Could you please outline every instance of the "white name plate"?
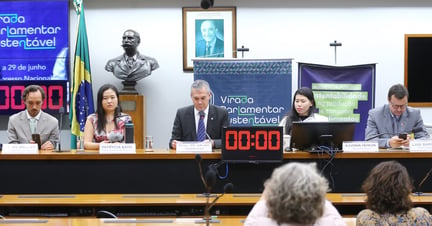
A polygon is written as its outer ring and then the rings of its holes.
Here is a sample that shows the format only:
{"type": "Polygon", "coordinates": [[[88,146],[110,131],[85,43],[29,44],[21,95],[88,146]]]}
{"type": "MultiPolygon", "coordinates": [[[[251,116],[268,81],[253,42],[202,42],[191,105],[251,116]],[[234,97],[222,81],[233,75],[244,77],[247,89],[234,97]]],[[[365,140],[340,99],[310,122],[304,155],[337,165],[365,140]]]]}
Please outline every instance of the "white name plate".
{"type": "Polygon", "coordinates": [[[2,154],[37,154],[39,153],[38,146],[37,144],[3,144],[2,147],[2,154]]]}
{"type": "Polygon", "coordinates": [[[377,152],[379,151],[379,147],[378,142],[357,141],[344,141],[343,144],[343,149],[341,149],[345,152],[377,152]]]}
{"type": "Polygon", "coordinates": [[[176,144],[176,152],[179,153],[211,153],[212,151],[212,143],[208,140],[206,140],[201,142],[193,141],[177,141],[176,144]]]}
{"type": "Polygon", "coordinates": [[[102,154],[132,154],[136,153],[136,144],[134,143],[100,143],[99,149],[99,153],[102,154]]]}
{"type": "Polygon", "coordinates": [[[419,151],[423,152],[425,151],[432,152],[432,139],[419,139],[415,140],[411,140],[410,142],[409,149],[411,152],[419,151]]]}

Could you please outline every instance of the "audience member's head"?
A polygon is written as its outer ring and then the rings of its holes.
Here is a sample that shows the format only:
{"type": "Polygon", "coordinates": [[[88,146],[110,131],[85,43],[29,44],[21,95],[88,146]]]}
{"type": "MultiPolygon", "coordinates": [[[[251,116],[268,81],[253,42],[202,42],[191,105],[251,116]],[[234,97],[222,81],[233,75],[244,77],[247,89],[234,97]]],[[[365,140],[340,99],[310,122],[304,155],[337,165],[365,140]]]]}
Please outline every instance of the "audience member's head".
{"type": "Polygon", "coordinates": [[[28,85],[24,90],[22,95],[22,99],[30,116],[34,117],[38,115],[41,109],[41,107],[45,98],[45,93],[43,89],[38,85],[28,85]]]}
{"type": "Polygon", "coordinates": [[[412,190],[412,183],[406,168],[396,161],[385,161],[377,165],[373,168],[364,182],[362,187],[367,196],[367,208],[372,210],[379,214],[389,213],[393,214],[398,213],[403,213],[412,208],[412,203],[409,195],[412,190]]]}
{"type": "Polygon", "coordinates": [[[280,224],[285,223],[312,224],[323,215],[326,196],[326,193],[329,189],[327,180],[317,172],[316,163],[297,163],[293,162],[284,165],[274,170],[270,179],[265,182],[265,191],[264,196],[267,201],[267,205],[269,209],[269,213],[270,217],[280,224]]]}
{"type": "Polygon", "coordinates": [[[203,80],[195,80],[191,86],[191,98],[195,107],[198,111],[203,111],[208,107],[211,95],[211,92],[210,87],[207,81],[203,80]]]}

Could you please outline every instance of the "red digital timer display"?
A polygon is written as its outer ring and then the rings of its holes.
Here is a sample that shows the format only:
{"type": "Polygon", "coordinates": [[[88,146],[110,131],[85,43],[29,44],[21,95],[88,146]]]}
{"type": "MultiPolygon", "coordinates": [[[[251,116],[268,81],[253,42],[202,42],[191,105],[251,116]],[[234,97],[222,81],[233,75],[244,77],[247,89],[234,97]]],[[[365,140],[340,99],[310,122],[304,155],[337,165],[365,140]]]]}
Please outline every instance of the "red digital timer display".
{"type": "Polygon", "coordinates": [[[254,127],[229,127],[223,129],[222,144],[222,159],[228,161],[232,160],[235,161],[251,161],[280,160],[282,159],[283,151],[282,149],[283,145],[283,127],[271,126],[261,127],[263,126],[258,126],[254,127]]]}
{"type": "Polygon", "coordinates": [[[27,85],[34,84],[40,85],[44,90],[46,95],[41,107],[44,111],[49,112],[58,112],[61,107],[66,107],[67,101],[67,81],[4,81],[0,81],[0,114],[12,114],[25,109],[25,105],[22,99],[22,95],[24,90],[27,85]]]}

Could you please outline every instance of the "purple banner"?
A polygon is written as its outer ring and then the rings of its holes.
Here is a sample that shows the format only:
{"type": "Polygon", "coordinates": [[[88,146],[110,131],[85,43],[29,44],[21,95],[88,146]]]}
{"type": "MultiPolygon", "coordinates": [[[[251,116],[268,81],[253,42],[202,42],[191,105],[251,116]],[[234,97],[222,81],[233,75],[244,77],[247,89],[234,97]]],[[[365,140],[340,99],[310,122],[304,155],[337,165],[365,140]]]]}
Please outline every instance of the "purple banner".
{"type": "Polygon", "coordinates": [[[332,66],[312,64],[303,63],[299,63],[298,69],[299,83],[299,87],[310,87],[313,89],[316,102],[319,113],[328,117],[329,121],[352,122],[357,122],[354,136],[354,140],[364,140],[364,136],[367,120],[369,110],[374,107],[375,92],[375,64],[358,65],[348,66],[332,66]]]}

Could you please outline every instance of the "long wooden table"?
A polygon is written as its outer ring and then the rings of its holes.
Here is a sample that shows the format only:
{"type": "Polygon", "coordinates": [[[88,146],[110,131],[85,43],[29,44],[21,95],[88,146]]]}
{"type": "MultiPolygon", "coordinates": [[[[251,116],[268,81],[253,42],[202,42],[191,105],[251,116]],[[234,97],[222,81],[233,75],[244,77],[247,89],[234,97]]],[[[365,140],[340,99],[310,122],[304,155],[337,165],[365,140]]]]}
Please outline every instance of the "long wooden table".
{"type": "MultiPolygon", "coordinates": [[[[126,194],[157,193],[161,194],[172,193],[200,193],[204,191],[194,154],[179,154],[172,150],[156,150],[152,152],[145,152],[139,149],[136,154],[102,154],[92,151],[79,152],[73,151],[59,153],[55,152],[41,152],[40,154],[28,155],[15,154],[11,155],[0,154],[0,177],[3,182],[0,188],[0,194],[126,194]]],[[[333,192],[361,192],[361,185],[371,168],[383,160],[397,160],[407,167],[416,187],[432,166],[432,152],[388,151],[384,150],[376,153],[338,153],[332,158],[326,154],[312,154],[305,152],[284,152],[284,160],[280,163],[228,163],[228,174],[226,179],[219,179],[213,189],[213,192],[222,193],[224,184],[229,182],[234,183],[234,193],[260,193],[263,189],[263,184],[270,176],[274,168],[291,161],[304,162],[316,162],[324,175],[328,178],[333,192]]],[[[207,170],[208,165],[220,162],[222,155],[218,151],[207,154],[201,154],[203,161],[203,172],[207,170]]],[[[424,192],[432,191],[432,178],[426,180],[421,189],[424,192]]],[[[226,176],[226,167],[224,163],[219,169],[220,176],[226,176]]]]}
{"type": "MultiPolygon", "coordinates": [[[[176,216],[191,216],[202,215],[204,207],[206,204],[206,197],[201,194],[33,194],[29,195],[4,195],[0,197],[0,206],[3,215],[21,216],[38,215],[46,214],[52,216],[60,215],[65,216],[94,216],[100,210],[108,210],[117,215],[124,216],[149,216],[153,215],[176,216]]],[[[223,215],[247,215],[252,207],[259,199],[261,194],[257,193],[251,194],[237,193],[235,194],[215,194],[210,197],[210,203],[214,200],[216,196],[221,196],[217,201],[212,209],[212,214],[223,215]]],[[[341,214],[345,215],[355,215],[361,210],[365,208],[365,202],[366,196],[362,193],[328,193],[326,198],[334,204],[341,214]]],[[[413,194],[411,198],[415,206],[422,206],[428,209],[432,202],[432,193],[425,193],[420,196],[413,194]]]]}
{"type": "MultiPolygon", "coordinates": [[[[45,222],[42,224],[38,223],[26,223],[22,222],[23,218],[14,218],[6,219],[12,223],[7,223],[1,220],[0,221],[1,225],[9,225],[32,226],[38,225],[51,226],[67,225],[70,226],[105,226],[109,225],[124,226],[128,226],[132,225],[137,226],[143,225],[144,226],[154,226],[171,225],[175,226],[177,225],[181,226],[190,225],[205,225],[205,223],[194,223],[200,218],[131,218],[109,219],[84,218],[80,217],[75,217],[73,218],[41,218],[33,219],[33,221],[38,222],[36,221],[45,222]],[[20,224],[16,223],[17,220],[21,221],[20,224]],[[15,221],[15,223],[11,222],[15,221]]],[[[217,217],[218,223],[212,223],[209,225],[216,226],[243,226],[245,218],[244,216],[234,216],[232,217],[217,217]]],[[[348,226],[355,226],[355,218],[344,218],[344,220],[348,226]]]]}

